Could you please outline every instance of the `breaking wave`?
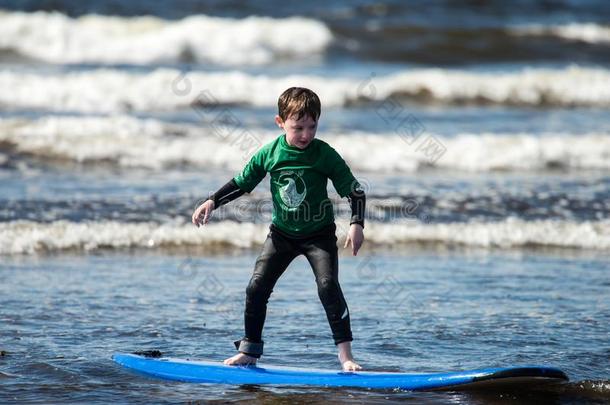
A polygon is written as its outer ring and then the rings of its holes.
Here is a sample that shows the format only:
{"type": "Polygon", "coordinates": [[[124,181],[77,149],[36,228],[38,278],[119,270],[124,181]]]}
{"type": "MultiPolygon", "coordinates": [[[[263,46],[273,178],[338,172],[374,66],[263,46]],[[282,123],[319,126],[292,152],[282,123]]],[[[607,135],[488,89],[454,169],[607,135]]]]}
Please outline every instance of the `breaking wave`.
{"type": "MultiPolygon", "coordinates": [[[[196,228],[190,224],[126,223],[116,221],[82,222],[58,221],[51,223],[20,221],[0,223],[0,254],[28,254],[69,250],[88,251],[100,249],[197,247],[204,249],[223,248],[251,248],[262,243],[268,230],[267,224],[240,223],[231,221],[211,223],[202,228],[196,228]]],[[[481,222],[434,224],[424,224],[413,220],[390,223],[368,222],[366,234],[367,244],[390,247],[408,244],[455,245],[491,248],[547,247],[595,249],[610,249],[610,220],[577,222],[545,220],[529,221],[510,218],[499,222],[481,222]]],[[[340,239],[344,237],[344,230],[339,224],[338,235],[340,239]]]]}
{"type": "Polygon", "coordinates": [[[37,12],[33,13],[9,12],[0,12],[0,48],[30,58],[58,64],[85,63],[120,64],[138,64],[192,62],[228,65],[259,65],[272,63],[284,59],[300,59],[324,52],[333,39],[331,32],[323,23],[309,19],[297,17],[278,19],[254,16],[242,19],[223,18],[200,15],[190,16],[178,21],[163,20],[156,17],[121,17],[90,15],[74,18],[58,13],[37,12]]]}
{"type": "MultiPolygon", "coordinates": [[[[170,123],[152,119],[139,119],[123,115],[107,117],[46,117],[35,120],[21,119],[0,119],[0,165],[8,165],[11,159],[27,157],[46,160],[96,164],[107,163],[123,167],[139,167],[157,169],[175,166],[212,167],[240,170],[251,154],[263,144],[273,139],[278,133],[251,131],[247,142],[241,142],[237,137],[243,134],[243,129],[224,139],[212,127],[170,123]]],[[[610,169],[610,137],[608,133],[570,134],[535,134],[459,133],[451,136],[423,133],[413,139],[394,134],[353,133],[343,134],[330,132],[319,135],[342,154],[354,170],[384,173],[410,173],[430,168],[476,172],[501,171],[537,171],[551,169],[610,169]]]]}
{"type": "Polygon", "coordinates": [[[296,85],[308,87],[317,92],[326,107],[340,107],[366,102],[381,102],[392,98],[421,103],[456,104],[492,104],[518,106],[610,106],[610,70],[572,66],[558,69],[528,68],[512,72],[479,72],[435,68],[410,70],[386,75],[373,75],[361,78],[336,78],[308,75],[275,76],[250,74],[238,71],[208,72],[193,71],[185,74],[177,70],[161,68],[149,72],[139,73],[108,69],[98,69],[81,72],[51,73],[46,74],[8,70],[0,71],[0,105],[8,109],[37,109],[51,111],[95,112],[168,111],[196,106],[206,107],[230,104],[270,107],[276,106],[278,96],[287,88],[296,85]]]}
{"type": "Polygon", "coordinates": [[[591,23],[572,23],[561,25],[531,25],[520,27],[515,27],[511,29],[512,33],[522,36],[524,35],[531,36],[540,36],[544,35],[557,37],[563,39],[575,41],[579,41],[592,44],[606,44],[610,43],[610,26],[591,23]]]}

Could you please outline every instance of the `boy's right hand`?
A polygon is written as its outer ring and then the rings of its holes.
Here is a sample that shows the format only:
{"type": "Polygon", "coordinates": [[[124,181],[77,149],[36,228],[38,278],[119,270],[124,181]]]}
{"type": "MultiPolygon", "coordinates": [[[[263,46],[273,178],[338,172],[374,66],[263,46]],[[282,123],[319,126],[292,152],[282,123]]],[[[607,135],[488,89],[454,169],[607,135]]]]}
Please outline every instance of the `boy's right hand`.
{"type": "Polygon", "coordinates": [[[211,215],[211,212],[215,209],[215,205],[213,200],[207,200],[199,206],[194,212],[192,216],[192,223],[198,227],[207,224],[211,215]]]}

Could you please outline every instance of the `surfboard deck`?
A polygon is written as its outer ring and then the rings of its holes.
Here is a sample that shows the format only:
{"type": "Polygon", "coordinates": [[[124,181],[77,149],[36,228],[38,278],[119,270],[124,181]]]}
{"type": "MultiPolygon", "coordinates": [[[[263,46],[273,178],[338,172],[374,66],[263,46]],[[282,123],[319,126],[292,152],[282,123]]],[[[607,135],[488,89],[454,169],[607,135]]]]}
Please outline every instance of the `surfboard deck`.
{"type": "Polygon", "coordinates": [[[556,368],[541,366],[526,366],[482,369],[439,373],[410,373],[365,371],[351,372],[265,365],[249,366],[227,366],[219,362],[173,358],[169,357],[151,358],[133,354],[117,353],[111,358],[118,364],[132,371],[161,379],[197,383],[252,385],[265,384],[299,386],[303,385],[327,387],[352,387],[385,389],[428,390],[472,387],[476,385],[504,384],[512,382],[522,384],[536,384],[567,381],[568,378],[564,372],[556,368]]]}

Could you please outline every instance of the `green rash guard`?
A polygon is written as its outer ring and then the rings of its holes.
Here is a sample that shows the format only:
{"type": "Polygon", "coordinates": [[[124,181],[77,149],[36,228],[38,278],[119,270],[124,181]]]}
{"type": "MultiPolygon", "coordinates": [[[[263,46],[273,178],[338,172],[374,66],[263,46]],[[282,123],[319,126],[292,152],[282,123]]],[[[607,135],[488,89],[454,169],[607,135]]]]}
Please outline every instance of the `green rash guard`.
{"type": "Polygon", "coordinates": [[[265,145],[254,154],[241,173],[234,177],[234,181],[241,190],[250,193],[262,179],[270,172],[270,185],[273,203],[272,223],[283,232],[297,236],[313,233],[334,222],[334,213],[332,204],[327,193],[327,179],[331,180],[335,189],[342,198],[361,188],[345,162],[337,152],[324,141],[314,138],[304,150],[287,144],[285,133],[265,145]]]}

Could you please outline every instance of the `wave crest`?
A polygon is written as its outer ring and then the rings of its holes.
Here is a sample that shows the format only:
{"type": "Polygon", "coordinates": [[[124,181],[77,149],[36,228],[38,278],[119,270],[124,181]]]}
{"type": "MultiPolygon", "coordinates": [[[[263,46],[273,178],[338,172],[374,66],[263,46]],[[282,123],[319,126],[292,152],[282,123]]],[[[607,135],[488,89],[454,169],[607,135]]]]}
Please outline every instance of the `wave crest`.
{"type": "MultiPolygon", "coordinates": [[[[127,116],[106,117],[47,117],[36,120],[14,119],[0,119],[0,152],[11,153],[18,158],[24,155],[40,159],[85,163],[108,163],[124,167],[140,167],[158,169],[174,166],[213,167],[240,170],[252,153],[265,143],[276,137],[278,133],[251,131],[252,144],[239,145],[234,138],[223,138],[217,135],[213,128],[193,125],[169,123],[152,119],[138,119],[127,116]],[[201,152],[214,149],[214,154],[201,152]]],[[[573,134],[508,134],[486,133],[478,134],[460,133],[450,136],[423,133],[416,142],[409,143],[400,135],[363,133],[339,134],[330,132],[320,135],[342,154],[354,170],[384,173],[404,172],[409,173],[431,168],[472,172],[505,171],[538,171],[557,168],[577,170],[610,170],[610,137],[607,133],[573,134]],[[444,147],[444,153],[438,157],[426,154],[423,145],[431,138],[444,147]]],[[[7,164],[8,157],[0,155],[0,164],[7,164]]],[[[234,133],[241,134],[243,129],[234,133]]]]}
{"type": "Polygon", "coordinates": [[[283,59],[301,59],[323,52],[333,39],[331,32],[323,23],[309,19],[297,17],[278,19],[254,16],[243,19],[221,18],[202,15],[191,16],[178,21],[168,21],[153,17],[117,17],[94,15],[72,18],[59,13],[36,12],[32,13],[10,12],[0,12],[0,47],[31,58],[53,63],[147,64],[162,62],[187,62],[212,63],[224,65],[255,65],[268,64],[283,59]]]}
{"type": "Polygon", "coordinates": [[[610,70],[573,66],[559,69],[525,69],[513,72],[492,73],[439,69],[416,69],[394,74],[364,78],[335,78],[307,75],[274,76],[249,74],[237,71],[183,73],[173,69],[159,69],[145,73],[133,73],[109,69],[100,69],[81,72],[47,74],[25,73],[9,70],[0,72],[0,104],[13,109],[37,109],[55,111],[99,112],[158,111],[181,109],[197,105],[209,106],[233,104],[263,107],[274,107],[278,96],[287,88],[298,84],[312,89],[318,93],[326,107],[343,107],[364,102],[381,102],[394,98],[424,103],[450,104],[490,104],[524,106],[610,106],[610,70]]]}
{"type": "Polygon", "coordinates": [[[571,23],[562,25],[532,25],[520,27],[513,27],[511,30],[512,33],[522,36],[526,35],[533,36],[542,36],[544,35],[557,37],[563,39],[583,42],[591,44],[605,44],[610,43],[610,27],[605,25],[601,25],[593,23],[571,23]]]}
{"type": "MultiPolygon", "coordinates": [[[[135,248],[158,248],[197,247],[211,249],[220,247],[233,248],[249,248],[260,245],[264,240],[269,227],[265,224],[239,223],[231,221],[224,221],[207,225],[204,229],[186,225],[145,223],[125,223],[113,221],[75,223],[67,221],[62,221],[46,224],[29,221],[0,222],[0,254],[27,254],[73,250],[85,250],[135,248]]],[[[423,224],[413,221],[403,221],[390,224],[368,221],[367,226],[367,245],[391,247],[411,244],[456,245],[490,248],[548,247],[591,249],[610,249],[610,220],[580,222],[543,220],[537,221],[526,221],[510,218],[500,222],[482,222],[435,224],[423,224]]],[[[346,230],[338,223],[338,237],[343,240],[346,230]]]]}

